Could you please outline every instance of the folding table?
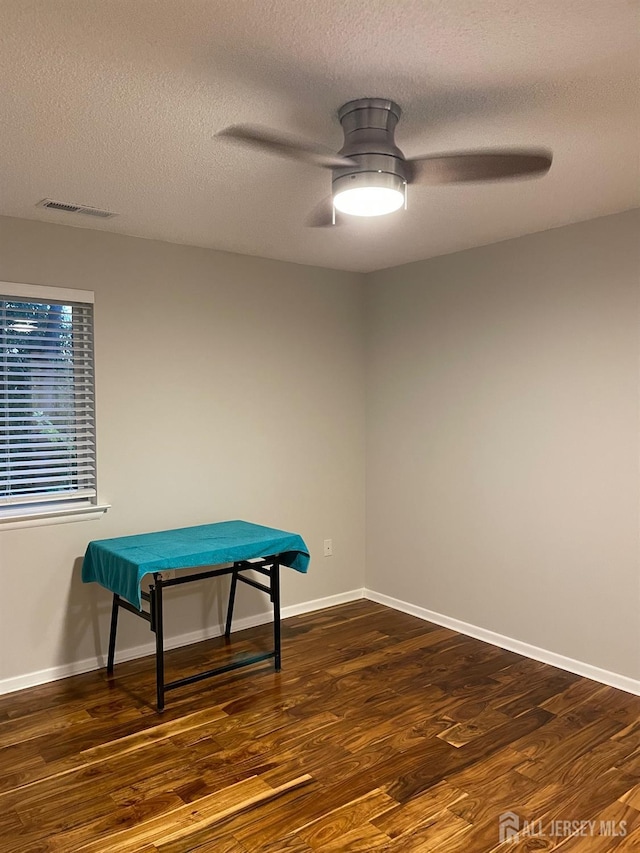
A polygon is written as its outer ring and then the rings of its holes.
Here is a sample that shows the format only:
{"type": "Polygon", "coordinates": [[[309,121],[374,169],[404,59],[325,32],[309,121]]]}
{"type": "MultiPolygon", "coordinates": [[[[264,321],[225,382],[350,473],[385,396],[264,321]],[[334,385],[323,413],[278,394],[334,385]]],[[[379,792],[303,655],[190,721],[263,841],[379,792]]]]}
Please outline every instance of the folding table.
{"type": "Polygon", "coordinates": [[[309,552],[303,539],[296,534],[238,520],[89,542],[83,562],[82,577],[83,582],[97,582],[113,593],[107,672],[113,674],[118,616],[120,607],[146,620],[155,636],[157,707],[161,712],[165,704],[165,692],[225,672],[273,658],[276,672],[281,668],[280,595],[280,566],[284,565],[300,572],[306,572],[309,564],[309,552]],[[273,604],[273,624],[274,646],[272,651],[248,656],[225,665],[166,683],[164,673],[163,589],[170,587],[230,574],[231,581],[224,637],[230,637],[237,583],[241,582],[267,593],[273,604]],[[206,571],[187,574],[179,573],[167,579],[161,574],[170,570],[205,567],[216,566],[206,571]],[[142,578],[149,573],[154,577],[148,592],[141,590],[142,578]],[[268,579],[268,583],[262,583],[245,574],[255,571],[268,579]],[[143,601],[148,605],[148,610],[143,609],[143,601]]]}

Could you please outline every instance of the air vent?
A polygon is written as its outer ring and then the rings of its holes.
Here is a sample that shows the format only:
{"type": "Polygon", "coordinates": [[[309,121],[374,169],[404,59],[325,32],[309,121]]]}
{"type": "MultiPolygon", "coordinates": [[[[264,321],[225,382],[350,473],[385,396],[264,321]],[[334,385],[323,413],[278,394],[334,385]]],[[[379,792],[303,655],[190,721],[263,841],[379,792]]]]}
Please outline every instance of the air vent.
{"type": "Polygon", "coordinates": [[[116,216],[117,214],[105,210],[83,205],[62,202],[49,199],[44,199],[35,206],[43,207],[48,209],[71,213],[77,213],[104,219],[116,216]]]}

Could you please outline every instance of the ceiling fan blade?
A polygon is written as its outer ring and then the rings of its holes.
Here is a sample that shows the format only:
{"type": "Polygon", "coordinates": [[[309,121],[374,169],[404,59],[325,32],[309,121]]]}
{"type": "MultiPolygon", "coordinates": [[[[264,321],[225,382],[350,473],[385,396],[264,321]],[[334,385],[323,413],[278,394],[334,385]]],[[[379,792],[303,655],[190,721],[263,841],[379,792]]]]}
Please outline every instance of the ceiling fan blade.
{"type": "Polygon", "coordinates": [[[308,216],[305,221],[306,226],[319,228],[328,227],[341,224],[339,219],[334,215],[333,206],[333,199],[330,194],[317,204],[308,216]]]}
{"type": "Polygon", "coordinates": [[[538,150],[521,151],[515,150],[497,150],[495,151],[460,152],[440,155],[429,155],[422,157],[408,158],[407,162],[411,172],[411,181],[426,184],[442,184],[462,182],[474,182],[491,181],[514,178],[541,176],[549,170],[552,162],[551,152],[538,150]]]}
{"type": "Polygon", "coordinates": [[[270,153],[310,163],[325,168],[338,168],[353,165],[353,160],[339,156],[324,146],[267,128],[251,125],[237,125],[222,129],[217,136],[254,147],[270,153]]]}

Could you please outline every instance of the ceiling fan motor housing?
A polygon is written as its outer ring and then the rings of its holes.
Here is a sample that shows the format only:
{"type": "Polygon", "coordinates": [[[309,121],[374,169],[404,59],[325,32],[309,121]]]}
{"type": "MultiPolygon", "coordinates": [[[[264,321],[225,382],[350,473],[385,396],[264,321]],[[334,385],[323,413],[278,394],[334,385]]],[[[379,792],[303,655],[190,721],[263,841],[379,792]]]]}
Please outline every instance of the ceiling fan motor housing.
{"type": "Polygon", "coordinates": [[[333,169],[332,189],[334,197],[344,190],[373,185],[402,191],[409,178],[409,169],[401,150],[395,145],[394,134],[396,125],[401,115],[401,108],[392,100],[377,98],[351,100],[340,108],[338,115],[344,134],[344,145],[338,154],[354,161],[354,165],[333,169]]]}

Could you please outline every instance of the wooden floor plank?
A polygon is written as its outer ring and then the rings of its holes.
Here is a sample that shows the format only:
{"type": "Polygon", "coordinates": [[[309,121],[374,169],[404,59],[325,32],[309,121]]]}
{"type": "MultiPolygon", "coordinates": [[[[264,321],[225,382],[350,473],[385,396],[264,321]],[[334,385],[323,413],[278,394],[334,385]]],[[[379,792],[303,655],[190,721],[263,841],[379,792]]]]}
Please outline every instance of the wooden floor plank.
{"type": "Polygon", "coordinates": [[[465,791],[458,789],[443,781],[405,803],[396,805],[384,811],[380,816],[368,819],[391,839],[409,834],[426,822],[432,822],[435,816],[441,812],[466,799],[468,795],[465,791]]]}
{"type": "MultiPolygon", "coordinates": [[[[380,789],[375,789],[362,797],[354,800],[343,806],[330,812],[322,817],[299,828],[296,833],[300,837],[313,849],[319,849],[336,844],[341,839],[365,823],[375,823],[374,818],[399,804],[380,789]]],[[[388,836],[382,831],[385,836],[382,841],[389,841],[388,836]]]]}
{"type": "MultiPolygon", "coordinates": [[[[162,716],[154,710],[154,669],[152,657],[117,665],[113,678],[98,671],[0,697],[0,853],[392,853],[510,853],[546,849],[566,853],[606,853],[640,850],[640,699],[364,600],[283,621],[283,671],[276,675],[268,664],[233,672],[174,691],[162,716]],[[540,822],[588,820],[626,826],[625,836],[525,838],[499,846],[499,816],[506,811],[540,822]]],[[[220,638],[167,653],[167,677],[178,678],[223,661],[236,651],[269,648],[271,626],[258,626],[235,635],[231,647],[220,638]]]]}

